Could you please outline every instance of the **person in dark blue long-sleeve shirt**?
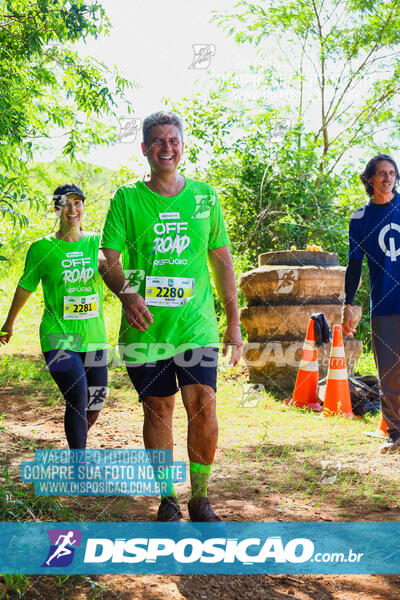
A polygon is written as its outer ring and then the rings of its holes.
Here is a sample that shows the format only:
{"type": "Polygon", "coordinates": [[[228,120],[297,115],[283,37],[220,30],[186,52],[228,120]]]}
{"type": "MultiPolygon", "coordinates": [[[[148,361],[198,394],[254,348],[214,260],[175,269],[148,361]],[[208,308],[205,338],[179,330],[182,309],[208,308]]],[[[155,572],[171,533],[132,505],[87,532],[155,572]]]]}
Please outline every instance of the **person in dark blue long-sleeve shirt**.
{"type": "Polygon", "coordinates": [[[349,258],[345,278],[345,295],[342,324],[344,333],[352,337],[355,332],[352,305],[360,282],[363,260],[366,255],[369,268],[370,280],[371,324],[372,344],[383,394],[382,405],[382,413],[388,428],[389,437],[380,449],[381,453],[392,453],[400,450],[400,195],[396,189],[399,179],[399,173],[396,163],[389,155],[381,154],[370,159],[360,177],[370,199],[369,203],[357,210],[352,216],[349,228],[349,258]]]}

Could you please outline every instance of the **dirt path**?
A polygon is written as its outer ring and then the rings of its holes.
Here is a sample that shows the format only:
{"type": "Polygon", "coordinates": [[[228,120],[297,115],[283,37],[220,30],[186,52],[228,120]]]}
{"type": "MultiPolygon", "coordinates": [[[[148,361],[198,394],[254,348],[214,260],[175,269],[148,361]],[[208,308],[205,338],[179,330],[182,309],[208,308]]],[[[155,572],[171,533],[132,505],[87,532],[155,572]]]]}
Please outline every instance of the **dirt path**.
{"type": "Polygon", "coordinates": [[[97,598],[104,600],[293,600],[399,600],[400,576],[347,575],[315,576],[257,575],[217,575],[213,576],[199,575],[174,576],[148,575],[136,576],[130,575],[94,576],[83,582],[73,577],[57,591],[53,576],[32,577],[32,586],[26,597],[35,600],[51,599],[82,600],[97,598]]]}
{"type": "MultiPolygon", "coordinates": [[[[55,576],[33,576],[25,598],[40,599],[46,598],[78,600],[89,598],[131,600],[206,600],[264,599],[279,600],[294,598],[301,600],[355,600],[367,598],[373,600],[398,600],[400,596],[400,576],[223,576],[219,575],[155,576],[103,575],[94,577],[71,577],[59,588],[55,576]]],[[[282,509],[282,496],[271,494],[257,484],[250,486],[243,482],[234,461],[225,461],[226,454],[236,447],[236,432],[232,429],[230,433],[224,432],[224,448],[218,450],[211,494],[215,508],[224,520],[241,521],[340,521],[346,516],[355,516],[354,520],[398,520],[398,510],[389,504],[386,510],[381,507],[374,512],[372,504],[367,512],[357,518],[348,505],[346,515],[336,506],[328,502],[319,506],[294,491],[282,509]]],[[[8,385],[0,391],[1,412],[6,414],[6,431],[0,433],[0,463],[8,465],[11,477],[17,481],[20,461],[33,459],[33,450],[44,446],[65,447],[63,425],[63,408],[61,402],[51,405],[45,403],[44,393],[27,385],[8,385]]],[[[116,386],[99,421],[90,433],[88,446],[94,448],[109,447],[142,447],[141,426],[141,408],[130,389],[116,386]]],[[[79,506],[70,498],[63,498],[62,502],[73,507],[74,513],[84,520],[139,521],[153,520],[158,506],[157,498],[79,498],[79,506]]],[[[176,442],[175,460],[186,460],[185,440],[186,416],[178,398],[175,420],[176,442]]],[[[257,446],[249,444],[243,451],[248,458],[245,469],[260,468],[253,462],[257,446]]],[[[186,482],[180,486],[179,493],[186,518],[186,501],[190,489],[186,482]]]]}

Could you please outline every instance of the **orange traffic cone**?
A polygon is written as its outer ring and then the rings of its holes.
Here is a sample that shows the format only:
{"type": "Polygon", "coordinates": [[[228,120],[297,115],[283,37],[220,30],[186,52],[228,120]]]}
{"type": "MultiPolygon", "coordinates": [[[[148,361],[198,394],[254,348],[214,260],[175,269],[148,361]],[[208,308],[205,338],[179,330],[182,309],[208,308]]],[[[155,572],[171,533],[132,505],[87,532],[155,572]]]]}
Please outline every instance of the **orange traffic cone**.
{"type": "Polygon", "coordinates": [[[335,414],[341,414],[348,417],[354,417],[352,408],[344,348],[343,344],[342,329],[340,325],[334,325],[333,338],[330,355],[330,361],[328,373],[325,397],[323,407],[323,412],[324,416],[331,416],[335,414]]]}
{"type": "Polygon", "coordinates": [[[293,398],[288,398],[283,401],[289,406],[295,406],[299,408],[308,408],[315,411],[320,411],[321,407],[317,399],[318,375],[317,350],[315,338],[314,325],[314,321],[312,318],[309,323],[296,380],[293,393],[293,398]]]}
{"type": "Polygon", "coordinates": [[[381,412],[380,420],[377,428],[374,432],[366,431],[362,432],[366,435],[372,437],[382,438],[386,438],[388,434],[387,433],[387,425],[383,417],[383,415],[381,412]]]}

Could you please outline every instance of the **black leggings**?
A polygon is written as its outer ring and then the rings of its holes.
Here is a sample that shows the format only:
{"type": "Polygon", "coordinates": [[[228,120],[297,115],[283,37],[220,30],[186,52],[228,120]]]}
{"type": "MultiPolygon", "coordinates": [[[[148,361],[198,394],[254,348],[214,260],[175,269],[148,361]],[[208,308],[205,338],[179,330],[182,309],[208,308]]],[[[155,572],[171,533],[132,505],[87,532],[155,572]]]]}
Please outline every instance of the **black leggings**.
{"type": "Polygon", "coordinates": [[[43,354],[49,371],[64,397],[66,404],[64,423],[67,440],[71,449],[82,449],[86,447],[88,424],[87,412],[102,410],[107,393],[107,383],[108,379],[107,364],[107,350],[98,350],[86,352],[75,352],[67,350],[51,350],[43,354]]]}

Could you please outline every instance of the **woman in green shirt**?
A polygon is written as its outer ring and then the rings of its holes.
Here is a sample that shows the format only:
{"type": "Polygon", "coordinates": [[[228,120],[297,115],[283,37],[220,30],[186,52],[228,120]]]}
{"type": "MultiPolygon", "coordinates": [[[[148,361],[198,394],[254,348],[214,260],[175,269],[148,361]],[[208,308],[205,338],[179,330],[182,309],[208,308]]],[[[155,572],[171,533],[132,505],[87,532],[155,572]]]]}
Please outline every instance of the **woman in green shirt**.
{"type": "Polygon", "coordinates": [[[103,314],[102,291],[102,281],[97,269],[98,252],[100,235],[92,232],[84,232],[81,225],[84,213],[84,194],[78,186],[68,183],[58,186],[53,195],[55,210],[60,219],[59,230],[32,243],[27,254],[24,271],[16,289],[10,310],[2,331],[1,343],[8,343],[12,335],[15,319],[29,297],[37,288],[40,281],[42,282],[45,307],[40,327],[40,340],[47,367],[63,395],[66,402],[64,423],[67,440],[70,448],[85,449],[88,429],[94,424],[107,396],[107,342],[103,314]]]}

